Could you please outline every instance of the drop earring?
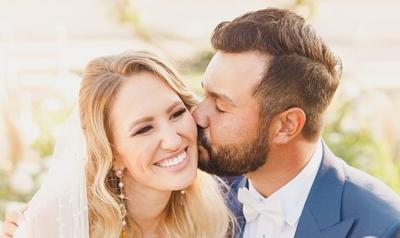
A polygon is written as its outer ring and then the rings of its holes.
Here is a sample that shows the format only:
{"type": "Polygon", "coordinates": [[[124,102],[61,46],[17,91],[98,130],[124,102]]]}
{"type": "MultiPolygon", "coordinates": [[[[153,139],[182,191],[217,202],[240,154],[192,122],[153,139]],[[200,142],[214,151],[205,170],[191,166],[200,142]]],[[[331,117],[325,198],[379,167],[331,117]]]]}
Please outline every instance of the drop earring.
{"type": "Polygon", "coordinates": [[[122,216],[121,217],[123,227],[124,225],[125,227],[127,223],[126,221],[126,217],[127,211],[125,203],[124,186],[123,179],[122,181],[123,175],[123,170],[118,169],[118,170],[115,171],[116,176],[117,176],[119,181],[118,182],[119,193],[118,197],[120,198],[120,204],[119,204],[122,216]]]}

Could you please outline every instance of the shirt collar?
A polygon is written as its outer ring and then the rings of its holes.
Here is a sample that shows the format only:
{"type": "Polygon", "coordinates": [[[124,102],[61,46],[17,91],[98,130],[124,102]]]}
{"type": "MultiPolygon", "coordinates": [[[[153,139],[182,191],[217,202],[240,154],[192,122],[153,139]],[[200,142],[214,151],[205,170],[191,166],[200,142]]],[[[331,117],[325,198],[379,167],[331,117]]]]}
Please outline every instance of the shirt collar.
{"type": "MultiPolygon", "coordinates": [[[[311,158],[307,164],[300,173],[285,185],[275,192],[269,196],[277,196],[282,203],[283,206],[284,218],[287,224],[294,226],[299,219],[308,196],[310,190],[315,178],[322,160],[323,152],[323,147],[320,139],[316,145],[316,148],[311,158]]],[[[249,188],[250,192],[260,199],[269,199],[263,197],[254,187],[249,180],[249,188]]]]}

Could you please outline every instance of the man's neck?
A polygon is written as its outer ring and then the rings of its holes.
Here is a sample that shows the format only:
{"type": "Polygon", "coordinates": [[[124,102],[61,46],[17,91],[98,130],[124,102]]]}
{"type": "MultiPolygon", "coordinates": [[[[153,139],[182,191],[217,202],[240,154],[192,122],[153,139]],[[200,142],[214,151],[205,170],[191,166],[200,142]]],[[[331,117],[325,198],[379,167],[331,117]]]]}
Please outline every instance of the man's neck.
{"type": "Polygon", "coordinates": [[[271,148],[270,153],[269,151],[267,162],[256,171],[244,175],[249,179],[256,190],[266,198],[287,184],[301,172],[310,160],[316,148],[317,142],[304,142],[302,143],[295,143],[279,147],[271,148]]]}
{"type": "Polygon", "coordinates": [[[128,212],[138,226],[139,226],[143,233],[144,237],[147,237],[146,234],[153,234],[157,232],[157,227],[159,220],[163,214],[164,210],[167,205],[172,193],[171,191],[162,191],[153,189],[141,184],[139,184],[132,179],[127,178],[125,182],[125,191],[127,199],[127,204],[128,212]]]}

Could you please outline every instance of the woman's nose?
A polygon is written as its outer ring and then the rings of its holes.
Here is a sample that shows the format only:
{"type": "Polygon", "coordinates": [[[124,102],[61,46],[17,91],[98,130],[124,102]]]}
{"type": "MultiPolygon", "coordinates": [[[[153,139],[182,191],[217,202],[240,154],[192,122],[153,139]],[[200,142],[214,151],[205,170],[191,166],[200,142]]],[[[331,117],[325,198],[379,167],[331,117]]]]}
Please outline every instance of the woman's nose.
{"type": "Polygon", "coordinates": [[[180,148],[182,143],[182,139],[175,127],[169,126],[167,126],[163,129],[162,134],[162,138],[161,147],[166,150],[170,151],[174,151],[179,149],[180,148]]]}

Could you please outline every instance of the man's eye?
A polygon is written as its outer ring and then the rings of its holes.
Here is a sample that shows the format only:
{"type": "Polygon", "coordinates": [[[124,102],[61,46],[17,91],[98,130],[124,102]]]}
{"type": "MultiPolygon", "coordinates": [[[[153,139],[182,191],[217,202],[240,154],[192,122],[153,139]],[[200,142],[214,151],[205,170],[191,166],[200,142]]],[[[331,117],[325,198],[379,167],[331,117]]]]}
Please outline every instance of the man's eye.
{"type": "Polygon", "coordinates": [[[226,111],[221,110],[217,105],[215,107],[217,112],[223,113],[226,111]]]}
{"type": "Polygon", "coordinates": [[[186,110],[188,109],[184,108],[178,111],[173,114],[172,113],[171,119],[174,119],[179,117],[186,112],[186,110]]]}
{"type": "Polygon", "coordinates": [[[142,128],[135,133],[133,134],[136,135],[144,134],[149,131],[154,127],[150,126],[146,126],[142,128]]]}

